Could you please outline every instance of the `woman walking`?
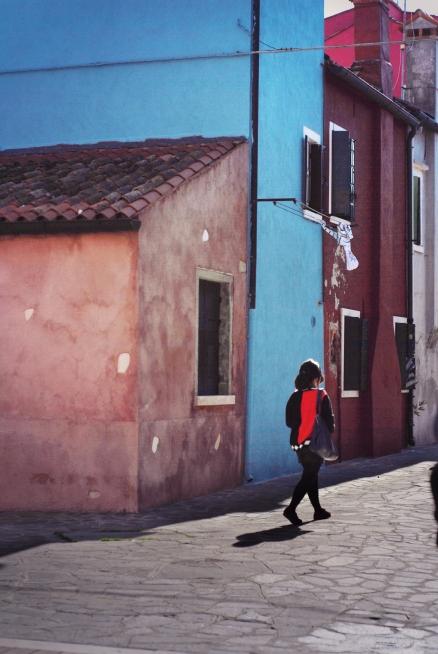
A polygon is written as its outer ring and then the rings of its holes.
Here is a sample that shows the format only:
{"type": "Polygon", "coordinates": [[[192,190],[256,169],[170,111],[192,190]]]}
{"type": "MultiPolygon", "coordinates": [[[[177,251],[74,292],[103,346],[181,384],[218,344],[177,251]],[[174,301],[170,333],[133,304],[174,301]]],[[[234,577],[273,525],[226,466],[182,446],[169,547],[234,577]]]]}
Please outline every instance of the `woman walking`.
{"type": "Polygon", "coordinates": [[[307,493],[314,510],[314,520],[318,520],[330,518],[331,514],[321,507],[319,500],[318,475],[323,459],[309,449],[310,442],[309,437],[312,431],[319,404],[321,417],[325,422],[330,432],[334,432],[334,417],[330,399],[325,390],[319,390],[319,386],[324,379],[320,366],[316,361],[309,359],[301,364],[298,375],[295,380],[296,389],[289,399],[286,406],[286,425],[291,428],[290,443],[292,448],[296,453],[299,461],[303,468],[302,476],[295,489],[289,506],[284,510],[283,515],[294,525],[300,526],[303,522],[296,513],[296,508],[307,493]],[[320,404],[318,400],[318,392],[321,396],[320,404]]]}

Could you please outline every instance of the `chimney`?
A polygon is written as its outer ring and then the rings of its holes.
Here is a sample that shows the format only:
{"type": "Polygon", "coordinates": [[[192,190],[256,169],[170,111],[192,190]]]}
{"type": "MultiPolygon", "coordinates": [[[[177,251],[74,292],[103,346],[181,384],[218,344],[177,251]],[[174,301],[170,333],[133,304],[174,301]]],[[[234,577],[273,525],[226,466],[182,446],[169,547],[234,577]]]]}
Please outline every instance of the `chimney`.
{"type": "Polygon", "coordinates": [[[354,43],[381,43],[378,45],[365,47],[356,45],[355,50],[355,60],[351,68],[362,78],[379,89],[386,95],[392,98],[393,93],[392,66],[390,62],[389,31],[389,9],[387,0],[350,0],[354,5],[354,43]]]}
{"type": "Polygon", "coordinates": [[[423,111],[433,116],[438,120],[438,19],[426,14],[422,10],[417,10],[408,23],[405,32],[408,44],[406,52],[406,99],[414,104],[423,111]]]}

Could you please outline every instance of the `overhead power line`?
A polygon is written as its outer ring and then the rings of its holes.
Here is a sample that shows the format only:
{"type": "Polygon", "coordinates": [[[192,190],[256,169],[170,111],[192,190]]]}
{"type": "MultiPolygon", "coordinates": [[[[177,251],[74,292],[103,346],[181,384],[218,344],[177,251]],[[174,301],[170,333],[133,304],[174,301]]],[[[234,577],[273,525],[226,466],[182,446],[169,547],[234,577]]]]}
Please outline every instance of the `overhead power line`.
{"type": "Polygon", "coordinates": [[[262,49],[257,50],[216,53],[183,56],[167,57],[101,62],[97,62],[70,64],[58,66],[50,66],[19,68],[0,70],[0,75],[29,74],[29,73],[54,72],[91,68],[99,68],[140,65],[147,65],[224,59],[230,59],[250,57],[254,55],[291,54],[330,50],[343,49],[359,47],[372,47],[382,45],[404,45],[425,39],[420,37],[416,38],[415,37],[408,40],[363,42],[359,43],[323,45],[303,47],[293,47],[262,49]]]}

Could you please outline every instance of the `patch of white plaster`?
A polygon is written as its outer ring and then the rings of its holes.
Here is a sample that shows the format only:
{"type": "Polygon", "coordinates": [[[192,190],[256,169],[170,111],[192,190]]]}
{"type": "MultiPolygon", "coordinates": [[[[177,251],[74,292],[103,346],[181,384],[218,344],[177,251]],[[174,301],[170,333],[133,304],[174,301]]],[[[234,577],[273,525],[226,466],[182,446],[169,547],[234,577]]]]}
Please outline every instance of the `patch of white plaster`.
{"type": "Polygon", "coordinates": [[[118,358],[117,371],[118,373],[122,374],[126,373],[129,367],[130,363],[130,354],[128,353],[121,353],[118,358]]]}
{"type": "Polygon", "coordinates": [[[34,313],[34,309],[32,308],[30,308],[24,311],[25,320],[28,321],[31,319],[34,313]]]}
{"type": "Polygon", "coordinates": [[[157,451],[159,446],[159,438],[156,436],[155,435],[152,441],[152,451],[155,455],[157,451]]]}
{"type": "Polygon", "coordinates": [[[209,239],[209,233],[207,229],[204,229],[202,236],[202,240],[203,242],[207,242],[209,239]]]}
{"type": "Polygon", "coordinates": [[[89,498],[91,499],[95,499],[99,498],[101,494],[99,491],[91,490],[88,493],[89,498]]]}
{"type": "MultiPolygon", "coordinates": [[[[331,283],[332,288],[341,286],[341,284],[345,282],[345,277],[339,264],[337,260],[335,260],[332,270],[331,283]]],[[[336,255],[340,257],[342,261],[344,259],[343,248],[338,247],[336,251],[336,255]]]]}
{"type": "Polygon", "coordinates": [[[239,272],[244,273],[246,273],[247,269],[247,265],[245,261],[240,260],[239,263],[239,272]]]}
{"type": "Polygon", "coordinates": [[[217,451],[219,449],[221,441],[221,434],[219,433],[217,437],[214,445],[214,449],[217,451]]]}
{"type": "Polygon", "coordinates": [[[325,288],[327,288],[328,282],[327,278],[326,280],[325,278],[324,283],[325,288]]]}
{"type": "Polygon", "coordinates": [[[338,310],[340,303],[340,301],[336,294],[335,295],[335,309],[338,310]]]}

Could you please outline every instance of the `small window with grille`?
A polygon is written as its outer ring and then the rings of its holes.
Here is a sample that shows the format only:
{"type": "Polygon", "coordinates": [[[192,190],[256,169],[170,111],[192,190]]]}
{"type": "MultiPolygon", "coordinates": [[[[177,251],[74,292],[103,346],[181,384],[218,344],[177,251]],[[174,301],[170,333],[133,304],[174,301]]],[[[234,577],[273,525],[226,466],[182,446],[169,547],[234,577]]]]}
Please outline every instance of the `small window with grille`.
{"type": "Polygon", "coordinates": [[[348,309],[341,309],[341,373],[342,397],[358,397],[360,391],[366,390],[368,383],[368,321],[361,317],[360,311],[348,309]]]}
{"type": "Polygon", "coordinates": [[[197,349],[196,405],[220,404],[234,404],[235,399],[231,392],[232,386],[232,276],[224,273],[199,269],[197,277],[198,316],[197,349]]]}
{"type": "Polygon", "coordinates": [[[415,385],[416,372],[415,359],[415,324],[408,321],[406,317],[394,316],[393,321],[395,338],[399,363],[401,380],[401,391],[406,392],[415,385]]]}

